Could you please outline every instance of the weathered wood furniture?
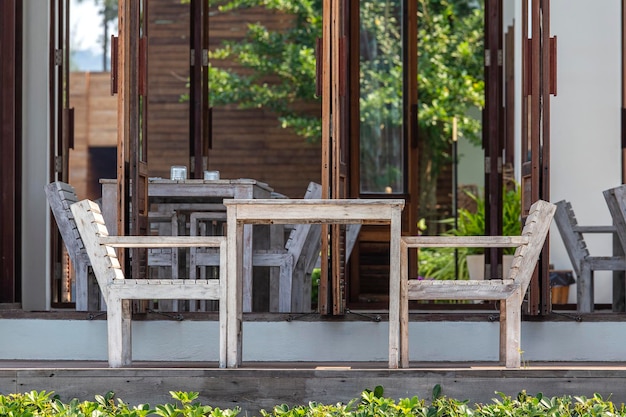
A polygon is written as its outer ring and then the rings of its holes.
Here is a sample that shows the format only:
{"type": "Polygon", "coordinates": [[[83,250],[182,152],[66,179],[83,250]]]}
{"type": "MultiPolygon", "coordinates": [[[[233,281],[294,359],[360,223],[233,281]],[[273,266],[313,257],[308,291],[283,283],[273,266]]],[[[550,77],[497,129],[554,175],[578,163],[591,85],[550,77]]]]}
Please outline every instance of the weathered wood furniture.
{"type": "MultiPolygon", "coordinates": [[[[617,239],[613,239],[613,256],[624,256],[626,260],[626,184],[622,185],[606,190],[603,193],[605,199],[613,220],[613,224],[616,229],[616,235],[617,239]]],[[[626,270],[613,271],[613,312],[623,312],[626,307],[626,280],[625,282],[626,270]]]]}
{"type": "MultiPolygon", "coordinates": [[[[279,268],[278,280],[274,279],[273,273],[270,277],[270,304],[269,308],[270,312],[291,312],[291,287],[293,264],[293,256],[283,249],[281,250],[253,250],[252,263],[253,267],[275,267],[279,268]],[[277,297],[278,291],[273,290],[281,287],[280,293],[281,297],[277,297]]],[[[218,251],[212,249],[190,248],[189,265],[189,278],[194,279],[197,277],[204,278],[205,268],[210,267],[218,266],[220,255],[218,251]]],[[[201,231],[199,226],[200,220],[204,218],[215,219],[215,213],[209,213],[195,212],[190,215],[190,236],[197,236],[208,235],[201,231]]],[[[222,212],[223,216],[225,221],[226,216],[226,212],[222,212]]]]}
{"type": "MultiPolygon", "coordinates": [[[[289,225],[291,229],[287,240],[282,249],[277,248],[273,242],[269,243],[272,249],[266,250],[254,249],[253,254],[253,266],[279,267],[279,276],[270,276],[270,312],[311,312],[311,277],[313,269],[319,261],[321,245],[321,224],[304,224],[300,223],[293,225],[289,225]]],[[[190,256],[190,271],[201,265],[216,265],[218,258],[212,250],[200,251],[192,248],[190,256]]],[[[360,224],[349,224],[346,228],[346,254],[349,259],[360,230],[360,224]]],[[[303,199],[321,199],[321,185],[314,182],[310,182],[304,195],[303,199]]],[[[191,217],[191,235],[197,235],[197,223],[192,219],[205,217],[203,213],[193,213],[191,217]]],[[[244,294],[252,294],[254,289],[248,285],[252,282],[244,281],[244,294]]],[[[273,198],[284,199],[288,197],[273,195],[273,198]]],[[[213,213],[206,216],[213,219],[213,213]]],[[[194,279],[194,274],[189,276],[194,279]]]]}
{"type": "Polygon", "coordinates": [[[500,361],[510,368],[518,368],[520,363],[521,305],[544,244],[556,208],[553,204],[539,200],[532,205],[524,227],[521,236],[405,236],[401,237],[401,256],[400,260],[401,280],[399,327],[400,327],[400,367],[409,367],[408,346],[408,309],[409,300],[440,300],[444,299],[463,300],[500,300],[500,361]],[[426,280],[408,279],[408,249],[422,247],[516,247],[514,258],[506,279],[476,280],[426,280]]]}
{"type": "MultiPolygon", "coordinates": [[[[74,299],[77,311],[91,311],[106,310],[106,306],[103,302],[98,284],[91,268],[91,264],[78,234],[73,214],[71,213],[70,206],[78,201],[74,188],[68,183],[57,181],[44,186],[46,195],[68,253],[75,272],[75,288],[74,299]]],[[[178,279],[178,252],[169,248],[148,249],[148,267],[166,267],[170,268],[169,278],[178,279]]],[[[176,236],[176,213],[158,213],[150,212],[149,217],[149,223],[169,223],[168,234],[176,236]]],[[[160,310],[177,311],[176,306],[172,306],[171,299],[159,304],[160,310]]]]}
{"type": "Polygon", "coordinates": [[[227,337],[226,325],[227,307],[225,300],[227,289],[227,264],[226,237],[124,236],[109,236],[100,208],[93,201],[83,200],[71,206],[78,230],[107,306],[108,352],[110,368],[130,365],[132,361],[131,336],[131,327],[132,315],[129,300],[162,299],[190,300],[195,299],[220,300],[219,317],[220,338],[219,345],[219,358],[220,367],[226,367],[227,337]],[[199,280],[177,279],[126,279],[118,261],[114,247],[154,248],[171,247],[220,247],[220,279],[199,280]]]}
{"type": "Polygon", "coordinates": [[[223,200],[227,210],[227,231],[229,258],[228,272],[229,280],[227,297],[229,316],[228,330],[229,348],[227,360],[229,368],[241,365],[243,279],[244,227],[248,225],[261,224],[388,224],[390,228],[390,323],[396,323],[395,327],[390,325],[390,340],[389,364],[397,367],[398,341],[398,326],[400,280],[398,260],[399,256],[401,229],[401,214],[405,201],[396,199],[381,200],[357,199],[275,199],[243,200],[223,200]]]}
{"type": "MultiPolygon", "coordinates": [[[[190,179],[182,181],[175,181],[167,179],[150,179],[148,185],[148,196],[151,212],[175,212],[187,215],[194,212],[207,212],[226,211],[221,201],[232,198],[243,199],[271,198],[273,189],[264,183],[253,179],[241,179],[202,180],[198,179],[190,179]]],[[[117,181],[113,179],[101,179],[102,189],[102,211],[112,235],[117,235],[117,181]]],[[[246,285],[251,287],[253,278],[252,257],[253,227],[246,227],[244,232],[247,249],[244,254],[245,276],[246,285]]],[[[251,293],[244,301],[244,312],[252,311],[252,302],[251,293]]]]}
{"type": "MultiPolygon", "coordinates": [[[[294,278],[298,280],[304,280],[304,274],[296,273],[294,267],[300,259],[305,244],[311,240],[306,238],[312,225],[296,225],[291,230],[286,245],[282,239],[270,242],[270,250],[253,250],[252,261],[253,266],[279,267],[278,275],[270,275],[269,306],[269,312],[300,312],[304,297],[310,297],[310,291],[304,291],[304,285],[294,282],[294,278]],[[276,247],[276,243],[280,244],[280,248],[276,247]],[[296,291],[291,290],[295,287],[296,291]]],[[[193,247],[190,251],[190,278],[194,277],[198,267],[217,265],[219,258],[213,250],[197,250],[193,247]]],[[[190,214],[190,236],[201,234],[199,230],[199,222],[194,220],[206,218],[213,219],[216,213],[207,214],[200,212],[190,214]]],[[[311,181],[304,196],[304,199],[321,198],[321,186],[311,181]]],[[[252,294],[252,281],[245,280],[244,285],[244,294],[252,294]]],[[[313,267],[313,262],[305,260],[309,278],[313,267]]],[[[319,243],[315,253],[307,253],[308,256],[319,256],[319,243]]],[[[272,198],[287,198],[272,192],[272,198]]],[[[274,238],[276,234],[275,230],[269,237],[274,238]]],[[[278,229],[278,233],[282,232],[282,227],[278,229]]],[[[244,304],[251,302],[244,299],[244,304]]],[[[226,220],[226,212],[224,211],[223,215],[226,220]]],[[[319,230],[317,234],[319,242],[319,230]]]]}
{"type": "MultiPolygon", "coordinates": [[[[594,311],[594,271],[600,270],[609,271],[626,271],[626,259],[622,256],[591,256],[584,238],[584,234],[612,234],[616,232],[616,227],[612,225],[584,226],[579,225],[570,202],[563,200],[556,203],[555,221],[577,278],[577,306],[578,312],[587,313],[594,311]]],[[[616,215],[613,219],[620,219],[616,215]]],[[[610,209],[613,204],[609,204],[610,209]]]]}
{"type": "Polygon", "coordinates": [[[47,199],[55,219],[75,272],[75,302],[77,311],[96,311],[100,309],[100,293],[88,256],[77,232],[74,218],[69,207],[78,201],[74,188],[70,185],[60,181],[56,181],[49,184],[44,187],[47,199]]]}

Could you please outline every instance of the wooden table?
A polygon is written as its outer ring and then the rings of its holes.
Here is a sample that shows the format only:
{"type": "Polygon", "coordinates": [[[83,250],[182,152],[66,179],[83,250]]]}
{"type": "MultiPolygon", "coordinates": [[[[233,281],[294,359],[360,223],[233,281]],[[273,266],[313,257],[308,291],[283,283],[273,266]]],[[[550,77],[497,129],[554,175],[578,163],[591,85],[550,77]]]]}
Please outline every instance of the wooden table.
{"type": "Polygon", "coordinates": [[[400,264],[401,214],[405,200],[395,199],[251,199],[246,200],[234,199],[224,201],[227,211],[228,266],[227,277],[227,309],[228,313],[227,332],[228,343],[227,363],[230,368],[240,366],[242,359],[242,302],[244,291],[243,287],[245,243],[245,228],[250,225],[261,224],[390,224],[390,270],[389,311],[389,367],[397,367],[399,355],[400,279],[400,264]]]}
{"type": "MultiPolygon", "coordinates": [[[[264,183],[253,179],[229,179],[211,180],[191,179],[180,181],[165,179],[150,179],[148,186],[148,197],[151,211],[170,211],[179,210],[200,212],[204,211],[227,210],[223,205],[223,199],[270,199],[273,189],[264,183]]],[[[102,212],[110,235],[117,235],[117,179],[101,179],[102,189],[102,212]]],[[[243,232],[244,240],[247,248],[244,252],[243,262],[246,272],[246,287],[252,288],[252,253],[253,231],[252,226],[247,226],[243,232]]],[[[249,296],[244,301],[244,312],[252,311],[252,304],[251,291],[248,291],[249,296]]]]}

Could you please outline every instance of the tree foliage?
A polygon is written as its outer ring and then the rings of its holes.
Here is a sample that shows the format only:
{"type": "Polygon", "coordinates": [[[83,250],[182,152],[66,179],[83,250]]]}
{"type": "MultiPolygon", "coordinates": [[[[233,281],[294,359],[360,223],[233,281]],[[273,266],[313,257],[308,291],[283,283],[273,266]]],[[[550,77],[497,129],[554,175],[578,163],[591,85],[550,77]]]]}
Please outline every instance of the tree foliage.
{"type": "Polygon", "coordinates": [[[481,121],[470,115],[471,110],[484,108],[483,53],[483,14],[482,5],[475,1],[467,0],[418,0],[418,27],[418,136],[420,143],[420,206],[424,215],[436,208],[435,193],[436,181],[443,164],[451,162],[450,147],[452,136],[452,119],[457,116],[459,136],[465,136],[473,143],[478,144],[481,130],[481,121]]]}
{"type": "Polygon", "coordinates": [[[289,29],[282,31],[271,31],[260,22],[249,24],[247,35],[243,41],[225,41],[221,47],[210,52],[210,64],[215,60],[233,61],[245,70],[238,73],[222,67],[210,66],[209,71],[211,105],[223,105],[235,103],[242,108],[265,108],[277,114],[283,127],[293,128],[299,135],[314,143],[321,138],[320,115],[299,111],[300,103],[320,100],[315,95],[315,44],[322,32],[321,0],[211,0],[210,4],[224,13],[243,8],[263,7],[274,12],[290,16],[294,21],[289,29]]]}
{"type": "Polygon", "coordinates": [[[482,8],[470,8],[467,2],[440,1],[420,0],[419,12],[418,87],[419,107],[418,122],[423,138],[427,140],[430,149],[436,153],[445,153],[452,134],[452,119],[457,116],[459,123],[459,133],[477,143],[481,125],[479,121],[467,113],[474,108],[481,109],[484,105],[484,82],[482,78],[483,66],[482,54],[483,50],[483,41],[482,8]]]}
{"type": "MultiPolygon", "coordinates": [[[[301,103],[319,100],[315,95],[315,41],[322,33],[322,0],[211,0],[210,4],[221,13],[228,13],[243,8],[261,7],[293,18],[293,23],[289,29],[278,31],[270,30],[260,22],[250,23],[244,41],[227,41],[210,53],[210,105],[238,104],[241,108],[263,108],[276,112],[283,127],[289,127],[312,143],[321,137],[320,114],[302,111],[301,103]]],[[[420,145],[420,207],[436,207],[434,201],[436,181],[442,166],[451,160],[450,151],[452,118],[457,117],[460,136],[466,136],[474,143],[479,143],[480,121],[470,116],[471,109],[481,109],[484,104],[482,72],[483,64],[483,16],[481,0],[418,0],[418,138],[420,145]]],[[[360,0],[360,63],[361,177],[367,188],[378,189],[384,184],[395,185],[403,178],[397,162],[402,160],[403,87],[401,10],[402,0],[360,0]]]]}

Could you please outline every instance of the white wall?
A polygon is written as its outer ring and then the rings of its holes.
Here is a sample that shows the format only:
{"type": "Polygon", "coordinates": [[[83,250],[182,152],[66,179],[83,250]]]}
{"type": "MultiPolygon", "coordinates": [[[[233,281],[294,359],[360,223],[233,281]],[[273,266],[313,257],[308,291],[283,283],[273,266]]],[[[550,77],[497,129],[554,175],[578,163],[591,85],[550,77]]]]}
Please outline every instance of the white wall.
{"type": "Polygon", "coordinates": [[[50,309],[49,260],[46,248],[49,238],[49,211],[43,188],[48,181],[49,122],[48,41],[49,24],[48,20],[49,0],[30,0],[23,3],[24,38],[23,43],[23,97],[22,186],[22,305],[24,310],[45,310],[50,309]]]}
{"type": "MultiPolygon", "coordinates": [[[[388,361],[388,323],[344,321],[340,322],[303,322],[295,321],[255,322],[243,324],[243,361],[388,361]]],[[[106,320],[89,321],[20,319],[0,319],[0,333],[12,336],[0,338],[0,360],[107,360],[106,320]]],[[[621,322],[522,322],[522,361],[622,361],[626,354],[626,336],[621,322]],[[598,340],[602,340],[602,347],[598,349],[598,340]]],[[[412,360],[431,361],[497,361],[499,322],[479,322],[453,321],[413,322],[409,324],[409,356],[412,360]]],[[[218,321],[173,321],[139,321],[133,323],[133,359],[147,361],[218,361],[218,321]]]]}
{"type": "MultiPolygon", "coordinates": [[[[621,44],[620,0],[551,0],[551,32],[558,37],[558,95],[551,100],[551,198],[553,202],[565,199],[571,202],[580,225],[611,225],[611,219],[602,194],[604,190],[621,184],[620,132],[621,44]]],[[[557,269],[571,269],[571,265],[563,246],[558,230],[553,226],[551,236],[551,261],[557,269]]],[[[597,272],[594,298],[597,303],[611,303],[611,272],[597,272]]],[[[586,237],[592,255],[611,255],[611,246],[610,236],[586,237]]],[[[575,285],[570,288],[570,302],[575,302],[575,285]]]]}

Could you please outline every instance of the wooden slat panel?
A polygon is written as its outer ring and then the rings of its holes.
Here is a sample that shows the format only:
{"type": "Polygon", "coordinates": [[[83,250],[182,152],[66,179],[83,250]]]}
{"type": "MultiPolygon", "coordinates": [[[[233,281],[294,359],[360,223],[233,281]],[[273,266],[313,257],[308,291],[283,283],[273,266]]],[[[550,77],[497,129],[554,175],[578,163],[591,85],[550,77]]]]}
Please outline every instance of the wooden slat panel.
{"type": "MultiPolygon", "coordinates": [[[[240,110],[233,105],[213,110],[213,143],[209,159],[209,169],[219,170],[222,178],[254,178],[269,183],[276,191],[291,197],[300,197],[310,181],[320,181],[321,152],[319,144],[309,144],[289,130],[281,129],[274,114],[260,109],[240,110]]],[[[189,69],[189,6],[167,0],[152,0],[148,2],[150,21],[149,56],[148,88],[150,109],[148,132],[150,139],[149,157],[150,163],[150,176],[169,177],[169,166],[177,164],[189,166],[188,142],[189,134],[189,116],[188,103],[180,103],[180,96],[188,91],[186,85],[189,69]]],[[[215,13],[210,16],[209,26],[210,48],[214,49],[224,40],[242,40],[247,30],[247,23],[261,21],[270,29],[287,28],[292,22],[292,17],[257,8],[227,14],[215,13]]],[[[302,108],[319,114],[319,104],[302,104],[302,108]]],[[[228,62],[213,62],[216,67],[227,66],[228,62]]],[[[236,64],[233,69],[240,72],[240,67],[236,64]]]]}
{"type": "MultiPolygon", "coordinates": [[[[290,130],[281,128],[273,113],[257,109],[240,110],[233,105],[215,109],[213,113],[213,145],[210,158],[210,169],[219,170],[222,178],[254,178],[271,184],[276,191],[291,197],[300,197],[310,181],[320,182],[321,149],[319,144],[310,144],[290,130]]],[[[189,72],[189,6],[169,0],[152,0],[148,2],[149,12],[148,102],[149,106],[148,124],[150,176],[169,178],[170,165],[189,165],[188,139],[189,135],[188,103],[180,102],[180,97],[188,91],[186,85],[189,72]]],[[[76,72],[71,75],[71,103],[76,109],[75,149],[71,151],[70,183],[74,186],[79,197],[98,198],[87,194],[88,146],[115,147],[117,142],[117,98],[110,95],[110,73],[88,73],[76,72]]],[[[230,14],[218,13],[210,17],[210,46],[215,49],[224,39],[241,40],[245,34],[248,22],[262,21],[271,29],[285,28],[293,22],[291,17],[260,9],[252,9],[230,14]]],[[[319,103],[301,103],[293,107],[313,114],[320,113],[319,103]]],[[[238,71],[249,72],[230,62],[214,62],[215,67],[233,65],[238,71]]]]}

